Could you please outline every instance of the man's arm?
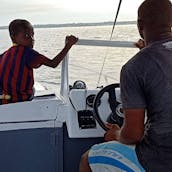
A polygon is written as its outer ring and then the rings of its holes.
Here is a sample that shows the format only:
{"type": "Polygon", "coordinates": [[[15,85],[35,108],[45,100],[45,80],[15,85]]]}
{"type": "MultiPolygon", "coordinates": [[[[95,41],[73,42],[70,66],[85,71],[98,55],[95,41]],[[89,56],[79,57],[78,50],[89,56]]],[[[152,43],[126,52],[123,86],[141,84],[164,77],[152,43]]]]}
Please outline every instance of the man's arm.
{"type": "Polygon", "coordinates": [[[135,144],[141,140],[144,134],[144,123],[145,113],[145,109],[125,109],[124,111],[125,117],[124,122],[122,127],[120,128],[116,125],[114,125],[108,126],[109,130],[105,133],[105,140],[107,141],[116,140],[122,143],[127,144],[135,144]]]}
{"type": "Polygon", "coordinates": [[[124,123],[120,131],[119,136],[119,140],[121,143],[128,144],[134,144],[141,140],[144,134],[144,126],[145,110],[143,109],[126,109],[125,111],[124,109],[125,116],[124,123]]]}

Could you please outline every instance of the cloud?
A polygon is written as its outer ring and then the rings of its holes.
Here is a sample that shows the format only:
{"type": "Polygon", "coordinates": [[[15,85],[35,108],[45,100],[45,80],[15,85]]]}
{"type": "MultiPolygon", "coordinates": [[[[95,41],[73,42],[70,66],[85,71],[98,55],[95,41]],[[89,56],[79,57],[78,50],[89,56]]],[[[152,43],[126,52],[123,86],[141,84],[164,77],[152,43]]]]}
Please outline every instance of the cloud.
{"type": "Polygon", "coordinates": [[[38,19],[44,20],[45,18],[49,18],[47,16],[54,11],[59,11],[57,12],[63,11],[63,7],[59,0],[31,0],[27,1],[23,0],[12,0],[14,1],[8,0],[0,0],[0,17],[1,15],[0,21],[0,25],[8,25],[11,20],[18,18],[24,18],[30,20],[31,22],[38,21],[38,19]],[[41,18],[42,16],[42,19],[41,18]]]}
{"type": "MultiPolygon", "coordinates": [[[[50,23],[61,23],[82,22],[86,22],[107,21],[114,20],[115,13],[117,9],[118,1],[110,0],[106,1],[98,0],[88,0],[84,1],[80,0],[0,0],[0,25],[7,25],[12,20],[18,18],[24,18],[28,20],[33,24],[50,23]]],[[[129,0],[124,0],[122,4],[120,9],[119,18],[121,18],[121,16],[125,16],[124,19],[128,16],[136,16],[137,10],[136,4],[140,4],[140,0],[132,0],[132,4],[129,0]]]]}
{"type": "Polygon", "coordinates": [[[9,0],[1,0],[0,11],[0,15],[4,15],[18,14],[16,13],[20,14],[24,12],[27,13],[37,13],[48,10],[61,9],[62,9],[62,5],[59,3],[54,4],[52,0],[48,1],[43,0],[39,2],[38,0],[36,2],[33,0],[28,1],[30,2],[26,2],[22,0],[17,0],[13,1],[9,0]]]}

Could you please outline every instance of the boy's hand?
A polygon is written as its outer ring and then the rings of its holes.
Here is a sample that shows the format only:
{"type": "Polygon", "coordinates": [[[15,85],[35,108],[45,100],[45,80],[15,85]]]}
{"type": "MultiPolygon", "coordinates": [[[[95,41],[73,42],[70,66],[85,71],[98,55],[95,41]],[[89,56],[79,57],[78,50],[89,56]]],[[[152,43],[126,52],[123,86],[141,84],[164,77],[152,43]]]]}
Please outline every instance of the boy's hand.
{"type": "Polygon", "coordinates": [[[78,38],[72,35],[68,36],[66,36],[66,41],[65,39],[66,45],[67,45],[71,47],[73,45],[78,41],[78,38]]]}

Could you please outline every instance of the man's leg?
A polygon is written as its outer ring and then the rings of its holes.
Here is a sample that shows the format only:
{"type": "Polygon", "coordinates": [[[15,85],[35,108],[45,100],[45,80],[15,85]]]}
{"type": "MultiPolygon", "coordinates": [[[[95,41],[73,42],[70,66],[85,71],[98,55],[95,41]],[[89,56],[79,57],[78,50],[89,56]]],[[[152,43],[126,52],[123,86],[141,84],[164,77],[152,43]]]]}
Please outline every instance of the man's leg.
{"type": "Polygon", "coordinates": [[[88,155],[89,151],[88,151],[84,153],[81,158],[79,168],[79,172],[90,172],[91,171],[88,161],[88,155]]]}
{"type": "Polygon", "coordinates": [[[96,172],[120,172],[124,171],[139,172],[145,172],[145,170],[141,167],[140,163],[139,163],[136,155],[134,146],[128,146],[115,141],[111,141],[113,142],[107,142],[100,144],[95,145],[88,151],[83,155],[81,160],[80,167],[80,172],[91,172],[89,171],[96,172]]]}

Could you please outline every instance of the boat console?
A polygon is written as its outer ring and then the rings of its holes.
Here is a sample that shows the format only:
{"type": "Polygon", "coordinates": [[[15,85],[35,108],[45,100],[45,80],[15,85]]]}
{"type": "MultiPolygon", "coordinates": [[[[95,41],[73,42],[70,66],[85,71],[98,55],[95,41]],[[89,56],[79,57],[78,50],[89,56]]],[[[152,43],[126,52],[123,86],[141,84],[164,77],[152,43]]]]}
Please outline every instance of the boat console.
{"type": "MultiPolygon", "coordinates": [[[[86,84],[81,81],[76,84],[72,87],[69,86],[68,69],[68,56],[62,61],[61,76],[61,85],[60,94],[58,95],[43,89],[39,84],[41,91],[36,90],[36,94],[33,100],[29,101],[4,105],[0,105],[0,139],[1,137],[0,146],[0,167],[1,171],[8,172],[14,171],[21,172],[25,171],[32,172],[48,172],[52,171],[57,172],[74,172],[78,171],[80,156],[94,144],[103,142],[104,129],[102,128],[107,118],[112,112],[120,114],[121,101],[120,98],[120,89],[111,87],[111,90],[115,96],[115,98],[111,96],[111,101],[109,98],[110,94],[105,87],[100,89],[101,88],[90,89],[86,87],[86,84]],[[117,102],[115,108],[112,108],[111,102],[117,102]],[[101,92],[104,88],[106,92],[101,92]]],[[[80,45],[87,45],[91,44],[94,46],[113,46],[113,42],[109,41],[101,41],[81,40],[77,43],[80,45]]],[[[120,44],[120,46],[129,47],[127,43],[120,44]]],[[[114,46],[118,46],[119,42],[114,44],[114,46]]]]}

